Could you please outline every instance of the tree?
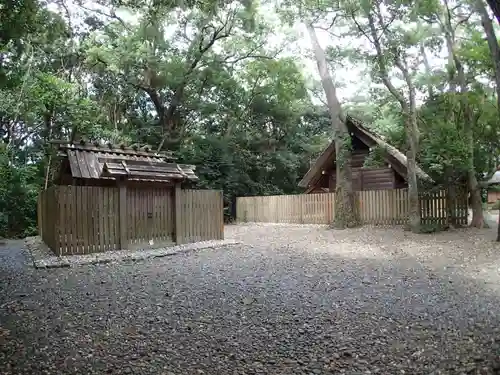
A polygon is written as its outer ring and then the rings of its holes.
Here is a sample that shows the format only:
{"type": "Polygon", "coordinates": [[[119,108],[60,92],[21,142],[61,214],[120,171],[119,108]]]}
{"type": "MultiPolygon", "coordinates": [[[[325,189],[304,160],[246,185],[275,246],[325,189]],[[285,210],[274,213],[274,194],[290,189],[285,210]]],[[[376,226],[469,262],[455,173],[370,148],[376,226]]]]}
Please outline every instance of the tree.
{"type": "Polygon", "coordinates": [[[305,21],[305,25],[310,37],[321,81],[326,97],[334,135],[336,156],[336,179],[337,183],[336,187],[335,204],[335,220],[334,225],[339,228],[352,227],[359,225],[360,221],[359,214],[359,209],[357,206],[356,197],[353,191],[351,165],[351,140],[346,123],[346,117],[342,110],[340,103],[338,99],[335,86],[329,72],[325,54],[319,43],[314,27],[311,21],[305,21]]]}
{"type": "Polygon", "coordinates": [[[88,63],[98,69],[103,69],[124,87],[130,86],[147,97],[154,108],[162,134],[162,138],[159,148],[166,146],[172,148],[178,147],[185,133],[184,110],[188,104],[185,100],[201,94],[207,89],[204,78],[210,70],[226,66],[232,69],[246,59],[257,58],[269,59],[274,57],[277,53],[265,51],[266,25],[261,23],[256,24],[253,20],[255,9],[246,2],[232,1],[224,8],[217,2],[210,2],[178,12],[162,5],[155,5],[140,16],[140,23],[136,25],[115,21],[104,33],[98,32],[87,47],[88,63]],[[164,40],[166,22],[180,25],[170,41],[164,40]]]}
{"type": "Polygon", "coordinates": [[[344,11],[354,24],[359,35],[366,38],[375,50],[375,56],[369,55],[369,59],[375,63],[376,71],[375,78],[383,83],[383,84],[400,105],[404,118],[408,144],[407,153],[408,182],[409,190],[409,225],[412,231],[420,233],[420,214],[418,192],[418,184],[416,170],[416,160],[418,151],[419,135],[417,122],[416,91],[413,76],[419,61],[408,55],[407,48],[412,45],[418,45],[418,40],[409,36],[416,30],[406,30],[401,27],[397,27],[390,24],[397,18],[404,20],[409,23],[413,21],[412,14],[408,12],[407,4],[403,2],[383,2],[378,0],[364,2],[360,4],[348,2],[344,4],[344,11]],[[393,67],[401,74],[406,85],[405,89],[397,88],[390,76],[393,67]]]}

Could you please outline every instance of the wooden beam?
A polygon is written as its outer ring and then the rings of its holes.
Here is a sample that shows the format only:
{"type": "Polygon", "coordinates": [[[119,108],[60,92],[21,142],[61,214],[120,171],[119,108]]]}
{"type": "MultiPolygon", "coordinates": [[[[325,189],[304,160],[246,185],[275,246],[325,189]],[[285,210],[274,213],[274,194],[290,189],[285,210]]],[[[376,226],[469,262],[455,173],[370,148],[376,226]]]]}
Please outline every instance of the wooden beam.
{"type": "Polygon", "coordinates": [[[128,245],[127,236],[127,207],[126,203],[127,189],[125,181],[121,180],[119,183],[119,250],[123,250],[127,249],[128,245]]]}
{"type": "Polygon", "coordinates": [[[184,235],[182,225],[182,195],[181,184],[176,182],[174,190],[174,216],[175,240],[176,244],[182,244],[184,240],[184,235]]]}

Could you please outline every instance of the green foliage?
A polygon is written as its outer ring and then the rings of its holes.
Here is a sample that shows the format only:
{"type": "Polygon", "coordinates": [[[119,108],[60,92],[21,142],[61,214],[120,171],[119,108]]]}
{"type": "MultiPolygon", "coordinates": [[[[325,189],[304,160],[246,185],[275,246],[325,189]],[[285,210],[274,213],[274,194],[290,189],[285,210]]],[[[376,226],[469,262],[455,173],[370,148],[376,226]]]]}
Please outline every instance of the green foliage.
{"type": "MultiPolygon", "coordinates": [[[[44,4],[32,1],[0,3],[0,172],[0,236],[20,236],[32,234],[36,224],[36,196],[49,168],[49,181],[58,165],[47,161],[54,153],[47,144],[50,139],[77,137],[120,143],[160,145],[174,150],[182,162],[195,164],[200,177],[199,188],[223,189],[226,205],[230,204],[236,196],[296,193],[298,181],[309,168],[309,161],[317,157],[331,139],[331,122],[327,111],[312,104],[306,80],[296,57],[282,57],[282,45],[272,45],[273,36],[282,25],[271,24],[266,13],[270,4],[244,0],[157,3],[121,1],[99,1],[110,17],[87,11],[80,22],[70,22],[65,12],[55,13],[44,4]],[[133,11],[133,17],[119,18],[117,6],[133,11]]],[[[458,93],[448,93],[449,69],[435,66],[429,71],[419,70],[421,45],[429,54],[441,52],[444,37],[436,22],[442,15],[442,3],[436,0],[414,1],[369,1],[313,2],[281,2],[278,16],[291,25],[307,20],[329,26],[335,14],[338,28],[330,28],[340,39],[365,40],[369,32],[368,16],[379,3],[389,25],[380,36],[382,59],[398,91],[405,94],[396,58],[408,65],[413,82],[420,91],[434,91],[418,109],[420,137],[419,165],[441,184],[462,177],[466,168],[463,112],[458,93]]],[[[474,120],[474,164],[479,177],[497,165],[499,122],[491,82],[493,65],[481,30],[472,21],[459,23],[457,14],[451,14],[461,37],[456,47],[466,69],[474,120]]],[[[366,122],[394,146],[406,152],[407,142],[400,102],[382,85],[380,65],[366,42],[327,46],[326,51],[332,66],[360,64],[372,75],[374,83],[364,97],[342,108],[366,122]]],[[[365,167],[380,165],[382,150],[373,148],[365,167]]],[[[460,10],[470,10],[466,2],[457,2],[460,10]]],[[[286,36],[284,44],[295,42],[286,36]]]]}
{"type": "Polygon", "coordinates": [[[26,166],[22,168],[17,167],[11,163],[8,153],[5,147],[0,147],[0,178],[2,182],[0,185],[0,237],[10,237],[34,235],[36,232],[36,214],[38,187],[36,183],[33,179],[33,166],[26,166]]]}

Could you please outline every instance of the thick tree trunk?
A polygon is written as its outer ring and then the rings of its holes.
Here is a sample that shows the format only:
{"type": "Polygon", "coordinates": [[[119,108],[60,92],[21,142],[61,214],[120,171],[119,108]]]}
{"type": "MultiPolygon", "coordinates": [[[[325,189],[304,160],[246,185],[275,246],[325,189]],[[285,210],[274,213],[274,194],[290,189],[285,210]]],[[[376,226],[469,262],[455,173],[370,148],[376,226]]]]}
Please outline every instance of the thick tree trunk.
{"type": "MultiPolygon", "coordinates": [[[[491,57],[495,71],[495,77],[497,97],[497,108],[500,119],[500,49],[492,21],[489,16],[488,12],[482,0],[476,0],[475,3],[476,9],[480,15],[482,24],[486,35],[491,57]]],[[[500,3],[496,0],[488,0],[488,2],[500,24],[500,3]]],[[[500,222],[498,226],[497,241],[500,241],[500,222]]],[[[477,224],[474,221],[474,214],[473,217],[473,224],[477,224]]],[[[474,197],[474,201],[478,199],[477,197],[474,197]]]]}
{"type": "Polygon", "coordinates": [[[323,50],[319,44],[315,30],[310,22],[305,22],[312,44],[322,84],[326,97],[334,134],[336,154],[336,178],[335,216],[333,225],[338,228],[354,227],[360,225],[359,209],[356,195],[353,190],[352,182],[351,159],[351,139],[346,124],[346,118],[342,111],[341,107],[332,78],[329,72],[325,54],[323,50]]]}
{"type": "Polygon", "coordinates": [[[419,138],[416,110],[416,94],[411,75],[405,61],[398,55],[394,55],[394,63],[401,72],[406,82],[409,93],[408,99],[404,97],[404,93],[395,87],[390,78],[386,57],[382,48],[378,29],[386,29],[386,23],[383,18],[382,12],[379,4],[376,9],[367,13],[368,22],[371,36],[371,41],[374,45],[376,51],[380,77],[385,86],[401,106],[402,111],[406,119],[405,124],[405,128],[408,141],[407,162],[407,170],[409,205],[409,225],[412,232],[419,233],[421,229],[421,222],[418,187],[418,182],[416,172],[416,158],[418,150],[419,138]],[[376,25],[375,16],[378,20],[378,25],[376,25]]]}
{"type": "Polygon", "coordinates": [[[480,186],[477,180],[474,162],[474,136],[473,132],[474,118],[468,97],[468,87],[464,69],[461,60],[456,52],[455,43],[455,37],[451,21],[447,15],[449,12],[448,4],[445,0],[445,5],[448,11],[445,12],[444,20],[442,27],[446,40],[449,52],[451,55],[457,74],[458,83],[460,88],[460,101],[464,116],[463,134],[466,140],[467,150],[467,183],[469,192],[471,195],[470,201],[473,214],[471,226],[481,228],[484,226],[484,220],[480,186]]]}
{"type": "Polygon", "coordinates": [[[488,3],[494,14],[496,18],[500,25],[500,4],[499,0],[487,0],[488,3]]]}
{"type": "Polygon", "coordinates": [[[421,219],[419,199],[418,184],[416,171],[417,167],[416,158],[416,153],[418,149],[418,134],[416,113],[416,109],[414,107],[410,112],[406,126],[406,132],[409,145],[407,153],[407,166],[409,206],[409,225],[412,231],[416,233],[420,232],[421,219]]]}
{"type": "MultiPolygon", "coordinates": [[[[497,108],[500,116],[500,49],[494,28],[493,23],[489,16],[488,12],[482,0],[476,0],[475,3],[476,9],[481,16],[481,20],[486,36],[495,73],[495,77],[497,97],[497,108]]],[[[496,5],[499,12],[500,12],[500,5],[496,5]]]]}

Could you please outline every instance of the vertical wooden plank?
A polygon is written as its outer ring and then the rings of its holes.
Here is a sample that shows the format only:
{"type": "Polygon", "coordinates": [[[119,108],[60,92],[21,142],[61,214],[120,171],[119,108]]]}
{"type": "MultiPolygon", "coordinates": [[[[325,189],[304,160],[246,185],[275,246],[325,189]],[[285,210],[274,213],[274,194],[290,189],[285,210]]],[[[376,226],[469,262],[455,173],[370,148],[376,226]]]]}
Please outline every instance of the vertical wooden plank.
{"type": "Polygon", "coordinates": [[[165,213],[168,223],[168,227],[170,231],[170,238],[174,243],[175,241],[175,202],[174,195],[175,189],[171,188],[168,193],[169,195],[168,206],[166,206],[167,210],[165,213]]]}
{"type": "Polygon", "coordinates": [[[334,224],[333,223],[335,219],[335,207],[336,209],[335,202],[335,193],[333,192],[330,193],[328,193],[329,195],[331,210],[331,219],[330,223],[334,224]]]}
{"type": "Polygon", "coordinates": [[[75,243],[74,245],[75,240],[74,227],[73,223],[75,220],[74,200],[74,192],[71,186],[65,186],[65,199],[66,203],[65,208],[65,215],[66,226],[65,224],[66,232],[66,254],[73,254],[75,243]]]}
{"type": "Polygon", "coordinates": [[[93,219],[92,204],[92,200],[93,186],[86,186],[84,192],[85,199],[86,215],[85,219],[86,225],[86,235],[88,243],[87,246],[87,253],[94,253],[93,242],[93,219]]]}
{"type": "Polygon", "coordinates": [[[150,219],[150,214],[152,214],[151,190],[152,189],[148,188],[144,190],[145,196],[145,203],[146,225],[146,241],[150,247],[149,242],[149,241],[153,239],[153,229],[152,216],[150,219]]]}
{"type": "Polygon", "coordinates": [[[181,207],[181,217],[183,218],[181,226],[182,227],[183,235],[183,242],[185,243],[189,243],[189,219],[190,221],[189,212],[189,199],[190,195],[188,190],[182,190],[181,196],[183,197],[181,207]]]}
{"type": "Polygon", "coordinates": [[[96,237],[96,245],[97,251],[101,252],[105,252],[104,235],[104,216],[105,218],[104,206],[103,187],[98,187],[96,190],[96,196],[95,194],[96,202],[96,211],[97,227],[98,229],[96,237]]]}
{"type": "Polygon", "coordinates": [[[198,241],[209,240],[206,230],[207,212],[210,213],[218,214],[214,209],[214,203],[213,196],[207,194],[213,191],[203,190],[194,190],[197,197],[198,205],[197,217],[198,237],[198,241]]]}
{"type": "Polygon", "coordinates": [[[186,243],[190,243],[190,207],[190,200],[191,196],[189,188],[182,191],[182,194],[183,198],[181,211],[184,219],[182,224],[183,230],[183,242],[186,243]]]}
{"type": "Polygon", "coordinates": [[[54,250],[57,255],[61,256],[61,230],[60,226],[61,224],[59,219],[60,217],[60,210],[61,212],[59,193],[59,186],[54,186],[54,209],[52,213],[54,228],[54,250]]]}
{"type": "Polygon", "coordinates": [[[219,206],[218,210],[219,214],[219,220],[220,224],[219,235],[219,239],[222,240],[224,239],[224,222],[223,211],[224,207],[223,204],[223,192],[221,191],[218,192],[219,198],[218,200],[219,206]]]}
{"type": "Polygon", "coordinates": [[[157,218],[157,214],[158,208],[156,196],[156,189],[154,188],[150,188],[149,190],[150,204],[149,209],[151,213],[152,216],[150,220],[152,221],[151,224],[151,237],[154,241],[155,242],[155,246],[156,248],[156,243],[159,242],[157,226],[158,221],[157,218]]]}
{"type": "Polygon", "coordinates": [[[68,226],[67,207],[67,186],[59,186],[58,193],[59,211],[58,220],[59,224],[60,252],[61,255],[66,255],[67,253],[68,233],[67,235],[68,230],[68,226]]]}
{"type": "Polygon", "coordinates": [[[208,229],[208,224],[210,220],[209,215],[210,212],[213,212],[216,207],[216,202],[212,193],[212,191],[204,190],[206,191],[201,191],[197,192],[202,194],[200,197],[200,201],[202,205],[201,208],[202,212],[200,212],[200,217],[202,217],[200,229],[201,237],[202,240],[208,240],[216,238],[212,234],[208,229]]]}
{"type": "Polygon", "coordinates": [[[191,208],[190,212],[191,218],[190,225],[191,223],[191,242],[196,242],[196,227],[195,223],[196,223],[195,213],[197,209],[195,197],[195,192],[196,191],[192,190],[190,191],[191,197],[191,208]]]}
{"type": "Polygon", "coordinates": [[[77,254],[77,227],[76,220],[77,222],[75,189],[74,186],[66,186],[67,198],[67,213],[66,218],[68,222],[67,224],[68,232],[68,243],[67,254],[77,254]]]}
{"type": "Polygon", "coordinates": [[[382,218],[381,223],[382,225],[386,225],[389,224],[388,221],[388,215],[387,211],[389,207],[388,193],[387,190],[381,190],[382,200],[382,218]]]}
{"type": "Polygon", "coordinates": [[[111,246],[112,241],[111,236],[111,229],[110,225],[111,221],[110,217],[112,214],[111,190],[112,188],[103,187],[104,211],[104,226],[103,230],[104,238],[104,247],[106,252],[112,249],[111,246]]]}
{"type": "Polygon", "coordinates": [[[84,224],[81,218],[83,214],[82,203],[82,186],[74,186],[75,198],[75,202],[76,206],[75,209],[75,213],[78,213],[78,218],[74,221],[76,221],[76,254],[84,254],[85,252],[84,241],[83,236],[84,224]]]}
{"type": "Polygon", "coordinates": [[[114,232],[115,236],[114,247],[115,250],[120,250],[120,244],[121,238],[119,221],[120,219],[120,192],[119,188],[113,188],[114,192],[114,216],[113,214],[114,222],[113,220],[114,228],[114,232]]]}
{"type": "Polygon", "coordinates": [[[92,193],[90,197],[91,199],[92,224],[92,244],[94,252],[99,252],[99,231],[98,224],[99,226],[98,207],[98,193],[99,187],[92,187],[92,193]]]}
{"type": "Polygon", "coordinates": [[[143,202],[143,194],[142,196],[143,190],[139,186],[136,190],[136,213],[137,217],[136,226],[136,233],[137,245],[142,244],[144,241],[144,218],[143,209],[144,211],[143,202]]]}
{"type": "Polygon", "coordinates": [[[206,205],[203,201],[203,197],[205,197],[204,191],[198,191],[194,190],[194,195],[195,193],[197,203],[196,214],[197,219],[196,224],[196,237],[197,237],[196,241],[200,241],[204,239],[204,234],[203,230],[205,219],[204,221],[204,216],[203,212],[207,212],[207,209],[210,213],[211,204],[210,206],[210,201],[206,202],[206,205]]]}
{"type": "Polygon", "coordinates": [[[154,198],[153,207],[155,214],[155,235],[157,239],[157,241],[162,242],[166,241],[165,240],[162,235],[161,224],[161,219],[162,205],[163,203],[161,199],[161,192],[159,188],[155,188],[157,189],[154,189],[154,198]]]}
{"type": "Polygon", "coordinates": [[[144,242],[146,243],[145,247],[150,247],[149,242],[151,238],[151,229],[150,227],[151,221],[148,216],[150,204],[149,201],[149,189],[145,188],[144,190],[143,188],[143,202],[144,224],[144,242]]]}
{"type": "Polygon", "coordinates": [[[157,188],[156,191],[156,200],[158,209],[157,210],[157,224],[156,228],[159,241],[165,242],[167,239],[167,233],[165,224],[165,220],[163,215],[164,211],[164,208],[167,203],[168,199],[164,194],[165,188],[157,188]]]}
{"type": "Polygon", "coordinates": [[[90,253],[98,251],[95,248],[95,236],[94,232],[95,222],[94,223],[95,217],[94,203],[95,195],[95,187],[87,187],[86,191],[87,205],[87,210],[88,214],[87,215],[88,229],[89,251],[90,253]]]}
{"type": "Polygon", "coordinates": [[[137,219],[136,224],[136,239],[137,245],[142,244],[144,241],[144,217],[143,212],[144,208],[142,202],[142,190],[139,186],[135,192],[135,201],[136,207],[135,205],[137,219]]]}
{"type": "Polygon", "coordinates": [[[118,244],[118,248],[124,250],[128,248],[127,233],[127,229],[128,225],[127,220],[128,219],[127,214],[127,207],[126,203],[127,193],[127,189],[126,185],[122,182],[119,186],[119,193],[118,216],[119,235],[118,244]]]}
{"type": "Polygon", "coordinates": [[[164,243],[167,239],[167,233],[165,219],[164,214],[165,206],[168,202],[168,197],[164,196],[165,189],[160,189],[159,187],[156,191],[156,197],[158,205],[157,218],[158,222],[157,224],[158,238],[164,243]]]}
{"type": "Polygon", "coordinates": [[[185,190],[184,192],[186,197],[184,209],[184,216],[186,219],[185,224],[185,230],[184,234],[186,243],[191,243],[191,237],[192,233],[191,228],[191,224],[192,220],[191,216],[192,210],[192,197],[191,190],[185,190]]]}
{"type": "Polygon", "coordinates": [[[112,223],[111,217],[113,213],[113,208],[111,198],[112,200],[112,188],[103,188],[105,209],[104,227],[105,247],[105,251],[112,250],[112,241],[113,243],[112,234],[111,222],[112,223]]]}
{"type": "Polygon", "coordinates": [[[59,223],[59,231],[60,245],[59,250],[60,248],[59,255],[67,255],[67,223],[66,214],[67,194],[67,190],[65,186],[60,186],[58,190],[59,212],[58,211],[59,219],[58,217],[59,223]]]}
{"type": "Polygon", "coordinates": [[[182,244],[184,240],[183,236],[182,219],[183,221],[182,212],[182,203],[183,197],[181,196],[182,192],[180,184],[176,184],[174,190],[174,214],[175,242],[178,244],[182,244]]]}
{"type": "Polygon", "coordinates": [[[149,231],[148,224],[149,222],[147,214],[148,212],[147,191],[148,190],[143,188],[142,190],[141,188],[141,205],[142,211],[141,209],[142,217],[142,231],[143,243],[144,243],[148,244],[149,240],[149,231]]]}
{"type": "MultiPolygon", "coordinates": [[[[214,203],[211,205],[214,212],[217,216],[219,220],[213,222],[213,224],[209,228],[210,237],[214,239],[222,239],[223,235],[224,225],[220,221],[220,216],[221,204],[223,204],[223,191],[211,191],[210,194],[210,200],[214,203]]],[[[222,221],[223,219],[223,210],[222,212],[222,221]]]]}
{"type": "Polygon", "coordinates": [[[138,187],[134,186],[127,189],[129,210],[128,208],[128,220],[130,221],[129,226],[130,227],[129,244],[130,248],[136,249],[138,241],[139,230],[138,229],[138,216],[137,201],[138,187]]]}
{"type": "Polygon", "coordinates": [[[85,186],[81,186],[80,191],[81,203],[80,220],[82,223],[82,243],[83,253],[86,254],[90,253],[89,238],[89,233],[88,214],[89,216],[88,207],[88,188],[85,186]]]}
{"type": "Polygon", "coordinates": [[[190,212],[192,216],[191,225],[191,242],[196,242],[197,240],[197,229],[196,222],[197,222],[195,214],[198,210],[196,197],[195,190],[190,190],[190,192],[192,200],[192,206],[190,212]]]}
{"type": "Polygon", "coordinates": [[[190,243],[194,242],[194,217],[193,213],[194,205],[194,201],[193,190],[188,190],[187,192],[189,197],[188,202],[188,206],[186,210],[186,214],[189,218],[188,223],[188,228],[187,232],[188,242],[190,243]]]}
{"type": "Polygon", "coordinates": [[[141,211],[140,200],[140,188],[135,187],[134,192],[134,215],[135,219],[134,232],[135,246],[136,248],[139,244],[141,240],[141,214],[140,209],[141,211]]]}

